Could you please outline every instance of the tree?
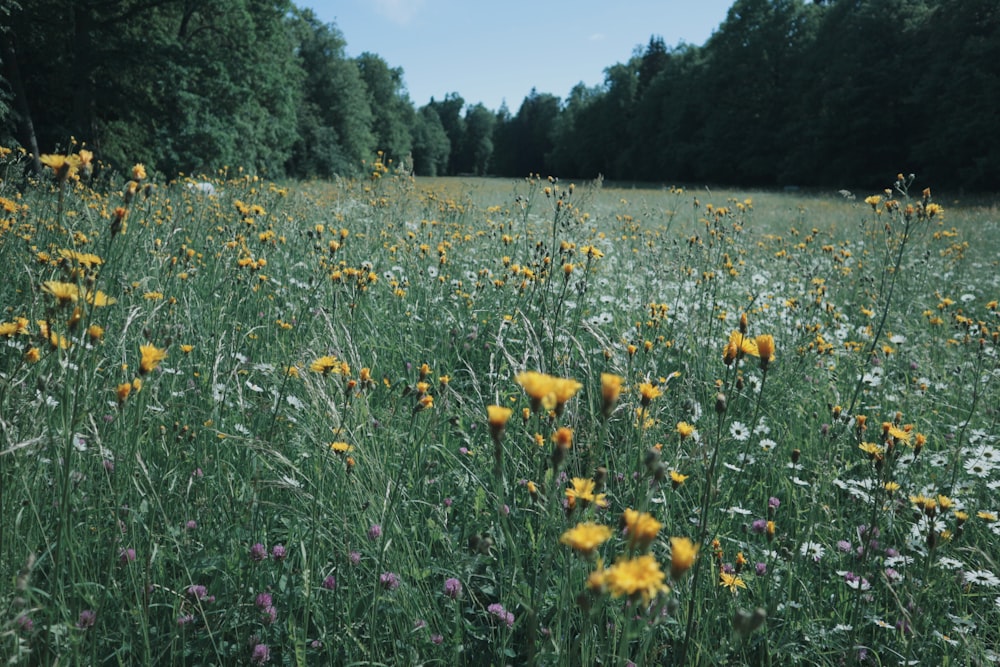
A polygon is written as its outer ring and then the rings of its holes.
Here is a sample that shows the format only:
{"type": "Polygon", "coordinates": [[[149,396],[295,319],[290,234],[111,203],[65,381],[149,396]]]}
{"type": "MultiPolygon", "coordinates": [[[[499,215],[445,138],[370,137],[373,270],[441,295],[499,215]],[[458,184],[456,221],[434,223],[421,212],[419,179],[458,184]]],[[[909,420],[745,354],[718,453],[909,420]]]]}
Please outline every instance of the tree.
{"type": "Polygon", "coordinates": [[[399,68],[390,68],[380,56],[366,52],[356,59],[361,78],[366,87],[368,95],[368,103],[373,115],[372,129],[378,148],[394,159],[401,160],[410,154],[412,149],[411,127],[414,121],[414,109],[404,88],[403,79],[403,70],[399,68]]]}
{"type": "Polygon", "coordinates": [[[413,154],[414,170],[417,175],[430,176],[431,177],[446,173],[451,151],[451,143],[434,106],[427,104],[416,113],[412,132],[413,138],[413,154]]]}
{"type": "Polygon", "coordinates": [[[476,175],[484,175],[488,173],[494,148],[493,136],[496,118],[481,102],[473,106],[467,108],[464,121],[465,129],[459,165],[460,171],[472,173],[476,175]]]}
{"type": "Polygon", "coordinates": [[[369,103],[368,93],[356,62],[345,55],[346,42],[335,26],[321,23],[310,9],[295,12],[291,20],[299,64],[305,74],[298,105],[297,131],[298,137],[288,164],[290,172],[299,176],[327,176],[356,172],[364,159],[371,159],[377,147],[377,140],[372,128],[374,117],[369,103]]]}
{"type": "Polygon", "coordinates": [[[442,102],[437,102],[432,98],[428,105],[434,109],[449,140],[451,148],[448,163],[447,174],[460,174],[460,147],[464,144],[465,124],[461,112],[465,105],[464,99],[457,93],[448,93],[442,102]]]}

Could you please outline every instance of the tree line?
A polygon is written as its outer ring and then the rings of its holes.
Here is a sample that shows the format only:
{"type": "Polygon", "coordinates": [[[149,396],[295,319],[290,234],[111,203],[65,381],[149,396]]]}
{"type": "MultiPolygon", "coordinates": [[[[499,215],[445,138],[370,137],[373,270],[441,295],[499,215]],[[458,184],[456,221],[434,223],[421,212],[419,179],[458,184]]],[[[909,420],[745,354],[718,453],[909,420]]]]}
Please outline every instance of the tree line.
{"type": "Polygon", "coordinates": [[[689,182],[776,186],[878,186],[900,170],[920,172],[923,183],[974,190],[999,189],[1000,4],[993,0],[737,0],[704,45],[667,45],[655,34],[626,61],[610,65],[600,86],[576,85],[565,98],[533,90],[515,112],[468,103],[456,92],[417,108],[407,94],[403,72],[372,52],[349,58],[342,32],[286,0],[1,0],[0,11],[0,141],[19,144],[35,157],[83,141],[103,162],[121,166],[140,161],[165,173],[210,173],[225,166],[241,166],[272,177],[321,178],[353,173],[378,150],[421,175],[463,174],[521,176],[534,172],[572,177],[657,182],[689,182]]]}

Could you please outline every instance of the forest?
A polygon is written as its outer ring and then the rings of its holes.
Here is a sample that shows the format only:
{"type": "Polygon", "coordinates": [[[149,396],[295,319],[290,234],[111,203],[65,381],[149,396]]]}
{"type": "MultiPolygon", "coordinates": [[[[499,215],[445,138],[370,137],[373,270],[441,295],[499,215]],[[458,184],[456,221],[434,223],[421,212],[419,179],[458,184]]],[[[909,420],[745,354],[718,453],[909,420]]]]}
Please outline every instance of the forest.
{"type": "Polygon", "coordinates": [[[565,98],[535,90],[515,109],[494,109],[463,99],[460,90],[418,108],[407,94],[404,65],[389,64],[376,53],[347,56],[348,35],[287,0],[7,0],[0,5],[0,143],[23,147],[40,170],[39,155],[86,145],[103,164],[121,170],[138,161],[164,174],[200,174],[238,166],[270,178],[321,179],[356,173],[377,151],[419,175],[523,176],[530,173],[639,182],[736,184],[764,187],[857,187],[878,185],[902,168],[940,186],[963,191],[997,191],[1000,144],[997,104],[1000,99],[1000,7],[995,0],[738,0],[704,45],[668,44],[654,33],[623,62],[608,64],[601,86],[576,85],[565,98]]]}

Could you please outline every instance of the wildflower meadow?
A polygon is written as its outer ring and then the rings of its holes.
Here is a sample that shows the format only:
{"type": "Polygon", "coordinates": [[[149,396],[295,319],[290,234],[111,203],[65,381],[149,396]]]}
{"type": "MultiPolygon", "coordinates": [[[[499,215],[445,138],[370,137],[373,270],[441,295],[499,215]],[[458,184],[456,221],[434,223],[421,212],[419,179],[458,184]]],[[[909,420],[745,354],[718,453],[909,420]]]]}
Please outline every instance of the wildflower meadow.
{"type": "Polygon", "coordinates": [[[918,176],[886,174],[885,190],[870,192],[743,192],[571,182],[537,174],[518,180],[417,178],[375,154],[364,178],[277,184],[234,168],[195,178],[99,169],[86,150],[46,157],[44,177],[28,176],[19,153],[4,150],[0,168],[0,447],[0,653],[10,665],[979,665],[1000,663],[1000,428],[998,210],[994,204],[938,196],[918,176]]]}

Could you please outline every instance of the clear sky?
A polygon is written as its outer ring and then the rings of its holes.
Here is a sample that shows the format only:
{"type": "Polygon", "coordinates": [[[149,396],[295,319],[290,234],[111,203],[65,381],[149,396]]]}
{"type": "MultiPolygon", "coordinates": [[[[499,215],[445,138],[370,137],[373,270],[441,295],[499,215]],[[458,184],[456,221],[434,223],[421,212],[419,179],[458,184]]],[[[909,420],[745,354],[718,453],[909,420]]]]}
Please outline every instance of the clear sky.
{"type": "Polygon", "coordinates": [[[605,67],[628,60],[636,46],[644,47],[653,35],[661,36],[668,48],[682,42],[701,46],[724,19],[733,0],[550,0],[546,2],[520,0],[294,0],[297,6],[312,8],[323,23],[334,23],[346,39],[348,56],[354,57],[368,51],[379,55],[392,67],[402,67],[410,100],[421,107],[433,97],[438,100],[455,91],[470,105],[479,102],[496,111],[504,101],[513,114],[532,88],[564,98],[579,81],[589,86],[603,83],[605,67]]]}

